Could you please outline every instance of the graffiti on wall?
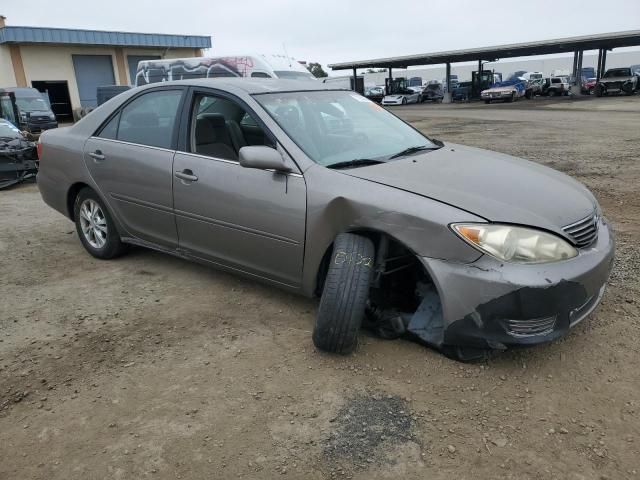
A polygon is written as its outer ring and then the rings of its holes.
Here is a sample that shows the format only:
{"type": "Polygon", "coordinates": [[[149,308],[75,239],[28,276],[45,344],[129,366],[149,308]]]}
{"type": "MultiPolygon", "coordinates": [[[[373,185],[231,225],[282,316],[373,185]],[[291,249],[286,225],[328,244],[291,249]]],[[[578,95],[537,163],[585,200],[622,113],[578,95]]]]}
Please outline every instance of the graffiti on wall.
{"type": "Polygon", "coordinates": [[[254,59],[250,57],[226,57],[210,58],[203,57],[199,58],[188,58],[169,60],[153,60],[140,62],[136,74],[136,86],[167,81],[197,78],[238,77],[249,76],[248,72],[254,68],[254,59]]]}

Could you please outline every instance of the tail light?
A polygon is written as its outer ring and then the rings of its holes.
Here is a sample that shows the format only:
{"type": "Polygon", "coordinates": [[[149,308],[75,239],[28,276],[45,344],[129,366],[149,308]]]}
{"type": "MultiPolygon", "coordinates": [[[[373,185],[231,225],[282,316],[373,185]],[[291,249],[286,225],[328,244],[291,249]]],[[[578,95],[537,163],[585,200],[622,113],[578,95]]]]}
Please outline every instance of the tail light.
{"type": "Polygon", "coordinates": [[[42,159],[43,145],[40,140],[37,143],[37,154],[38,160],[40,160],[42,159]]]}

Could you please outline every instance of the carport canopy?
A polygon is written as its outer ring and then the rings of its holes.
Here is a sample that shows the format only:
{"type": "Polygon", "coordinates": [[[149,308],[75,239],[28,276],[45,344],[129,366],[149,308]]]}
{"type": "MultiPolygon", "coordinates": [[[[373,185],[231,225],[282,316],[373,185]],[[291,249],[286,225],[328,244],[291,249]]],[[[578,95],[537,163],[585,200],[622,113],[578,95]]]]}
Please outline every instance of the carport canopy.
{"type": "Polygon", "coordinates": [[[336,63],[327,65],[333,70],[341,70],[363,68],[406,68],[410,66],[442,64],[475,61],[479,60],[490,61],[507,58],[563,53],[590,50],[610,50],[614,48],[636,46],[640,45],[640,30],[627,31],[540,41],[468,49],[383,58],[336,63]]]}

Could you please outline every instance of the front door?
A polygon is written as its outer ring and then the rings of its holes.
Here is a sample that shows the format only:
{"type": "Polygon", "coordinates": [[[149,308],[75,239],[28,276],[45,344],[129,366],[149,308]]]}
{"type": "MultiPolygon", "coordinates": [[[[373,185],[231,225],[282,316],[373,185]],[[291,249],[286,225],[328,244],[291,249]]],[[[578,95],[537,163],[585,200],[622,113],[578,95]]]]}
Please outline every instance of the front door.
{"type": "Polygon", "coordinates": [[[177,234],[173,209],[172,184],[172,165],[175,152],[175,142],[177,135],[177,118],[184,89],[162,89],[142,94],[128,103],[109,120],[96,135],[88,139],[85,145],[84,156],[85,163],[102,196],[130,235],[139,239],[159,244],[169,248],[177,248],[177,234]]]}
{"type": "Polygon", "coordinates": [[[299,173],[285,174],[262,170],[243,168],[238,162],[238,150],[246,145],[265,144],[276,147],[271,135],[261,130],[259,135],[255,128],[262,128],[253,113],[231,98],[205,93],[194,93],[187,134],[186,152],[176,152],[173,169],[174,206],[180,246],[191,254],[228,267],[295,287],[301,283],[304,242],[306,206],[306,189],[304,179],[299,173]]]}

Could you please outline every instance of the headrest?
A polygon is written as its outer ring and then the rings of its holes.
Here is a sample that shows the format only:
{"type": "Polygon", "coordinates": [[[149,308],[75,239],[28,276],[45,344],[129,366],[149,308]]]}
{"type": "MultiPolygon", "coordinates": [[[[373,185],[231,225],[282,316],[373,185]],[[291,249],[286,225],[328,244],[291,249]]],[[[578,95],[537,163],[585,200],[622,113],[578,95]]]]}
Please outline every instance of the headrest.
{"type": "Polygon", "coordinates": [[[208,121],[210,125],[214,128],[219,128],[225,126],[225,118],[222,114],[208,113],[204,114],[198,115],[198,120],[202,119],[208,121]]]}
{"type": "Polygon", "coordinates": [[[197,145],[207,144],[211,143],[215,143],[216,139],[216,135],[215,131],[208,118],[204,117],[198,117],[196,123],[195,139],[197,145]]]}

